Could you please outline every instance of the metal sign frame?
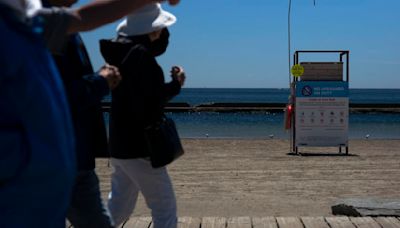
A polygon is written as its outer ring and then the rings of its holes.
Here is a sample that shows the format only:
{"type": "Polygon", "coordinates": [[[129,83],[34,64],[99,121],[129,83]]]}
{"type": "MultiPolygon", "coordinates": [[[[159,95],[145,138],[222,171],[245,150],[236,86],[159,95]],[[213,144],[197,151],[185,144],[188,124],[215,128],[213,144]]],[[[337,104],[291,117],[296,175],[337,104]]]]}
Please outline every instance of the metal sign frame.
{"type": "MultiPolygon", "coordinates": [[[[298,50],[300,51],[295,51],[293,60],[295,65],[299,64],[300,54],[307,53],[322,54],[326,53],[335,54],[335,53],[339,55],[339,62],[345,63],[344,73],[342,81],[335,81],[338,82],[344,82],[345,85],[346,83],[348,88],[349,81],[349,70],[350,72],[349,63],[349,50],[298,50]]],[[[299,146],[296,140],[296,115],[297,111],[296,102],[296,87],[300,82],[298,77],[293,77],[291,85],[292,86],[291,91],[291,98],[292,96],[291,102],[293,106],[294,113],[291,117],[291,136],[290,134],[291,152],[299,155],[299,146]]],[[[342,153],[342,147],[345,147],[345,153],[348,154],[349,150],[348,144],[346,142],[345,144],[328,146],[330,147],[334,147],[338,146],[339,150],[339,153],[342,153]]],[[[348,111],[349,102],[347,102],[347,109],[348,111]]],[[[323,82],[321,81],[309,81],[312,82],[323,82]]],[[[347,134],[345,137],[348,138],[347,134]]],[[[300,145],[303,146],[308,146],[306,145],[300,145]]],[[[347,115],[348,117],[348,112],[347,115]]]]}

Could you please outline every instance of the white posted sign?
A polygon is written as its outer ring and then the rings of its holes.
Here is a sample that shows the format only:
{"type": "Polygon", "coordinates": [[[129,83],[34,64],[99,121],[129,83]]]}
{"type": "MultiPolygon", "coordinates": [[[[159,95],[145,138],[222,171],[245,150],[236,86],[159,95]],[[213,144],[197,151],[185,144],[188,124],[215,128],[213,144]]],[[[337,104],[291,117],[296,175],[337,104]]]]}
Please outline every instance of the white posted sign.
{"type": "Polygon", "coordinates": [[[348,86],[348,82],[336,81],[302,81],[296,83],[295,121],[295,146],[348,146],[348,127],[349,109],[348,86]]]}

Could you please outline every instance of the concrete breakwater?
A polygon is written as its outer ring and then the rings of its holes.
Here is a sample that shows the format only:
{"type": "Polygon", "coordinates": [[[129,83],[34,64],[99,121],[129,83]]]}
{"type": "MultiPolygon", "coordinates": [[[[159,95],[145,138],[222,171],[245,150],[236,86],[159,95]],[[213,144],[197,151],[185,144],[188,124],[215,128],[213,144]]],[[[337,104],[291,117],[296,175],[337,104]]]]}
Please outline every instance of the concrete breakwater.
{"type": "MultiPolygon", "coordinates": [[[[283,112],[286,106],[286,103],[215,103],[203,104],[192,106],[190,104],[182,102],[171,102],[173,103],[168,103],[165,109],[168,112],[278,112],[276,113],[283,112]]],[[[400,103],[377,104],[369,103],[350,103],[349,107],[351,113],[369,113],[373,112],[386,113],[400,113],[400,103]]],[[[103,102],[102,105],[103,111],[109,112],[111,106],[111,102],[103,102]]]]}

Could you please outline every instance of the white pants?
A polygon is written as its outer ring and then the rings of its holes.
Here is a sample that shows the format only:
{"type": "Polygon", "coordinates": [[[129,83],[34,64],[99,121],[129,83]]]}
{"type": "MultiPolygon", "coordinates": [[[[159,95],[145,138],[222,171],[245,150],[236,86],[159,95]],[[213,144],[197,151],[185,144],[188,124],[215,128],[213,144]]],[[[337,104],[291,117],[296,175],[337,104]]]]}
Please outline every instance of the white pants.
{"type": "Polygon", "coordinates": [[[112,176],[112,188],[109,197],[108,206],[112,217],[117,227],[127,220],[134,210],[139,191],[141,191],[145,199],[147,205],[151,210],[154,228],[177,228],[177,211],[175,195],[171,181],[167,171],[166,167],[154,169],[151,165],[150,161],[143,159],[118,159],[112,158],[111,163],[114,169],[112,176]]]}

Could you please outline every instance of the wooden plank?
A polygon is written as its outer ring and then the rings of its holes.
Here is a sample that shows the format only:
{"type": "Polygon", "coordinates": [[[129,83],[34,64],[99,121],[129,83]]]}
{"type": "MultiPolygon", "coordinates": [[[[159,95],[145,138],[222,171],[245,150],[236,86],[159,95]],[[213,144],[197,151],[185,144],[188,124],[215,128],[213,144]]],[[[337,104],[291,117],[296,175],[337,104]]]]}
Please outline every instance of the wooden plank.
{"type": "Polygon", "coordinates": [[[332,228],[355,228],[354,224],[350,221],[348,217],[339,216],[337,217],[326,217],[325,219],[330,226],[332,228]]]}
{"type": "Polygon", "coordinates": [[[330,228],[329,226],[323,217],[301,217],[301,219],[303,223],[306,228],[330,228]]]}
{"type": "Polygon", "coordinates": [[[178,228],[200,228],[201,223],[201,219],[200,218],[184,217],[179,217],[178,220],[178,228]]]}
{"type": "Polygon", "coordinates": [[[124,222],[123,228],[149,228],[151,224],[152,220],[152,218],[150,217],[131,217],[125,224],[124,222]]]}
{"type": "Polygon", "coordinates": [[[249,217],[232,217],[227,220],[227,228],[252,228],[251,218],[249,217]]]}
{"type": "Polygon", "coordinates": [[[273,217],[254,217],[252,218],[253,228],[278,228],[277,222],[275,218],[273,217]]]}
{"type": "Polygon", "coordinates": [[[370,217],[350,217],[350,220],[355,224],[357,228],[381,228],[381,227],[377,222],[376,224],[375,220],[370,217]]]}
{"type": "Polygon", "coordinates": [[[400,220],[394,217],[379,217],[375,218],[375,221],[383,227],[386,228],[400,228],[400,220]]]}
{"type": "Polygon", "coordinates": [[[226,228],[226,218],[222,217],[203,217],[201,227],[204,228],[226,228]]]}
{"type": "Polygon", "coordinates": [[[277,217],[277,221],[279,228],[304,228],[304,227],[300,219],[296,217],[277,217]]]}
{"type": "MultiPolygon", "coordinates": [[[[395,217],[378,217],[374,218],[370,217],[303,217],[299,218],[295,217],[252,217],[254,218],[246,217],[234,217],[227,219],[223,217],[206,217],[202,218],[180,217],[178,220],[178,228],[256,228],[332,228],[400,228],[400,219],[395,217]]],[[[127,228],[152,228],[153,226],[151,217],[132,217],[120,227],[127,228]]],[[[68,221],[66,223],[67,227],[72,227],[68,221]]]]}

